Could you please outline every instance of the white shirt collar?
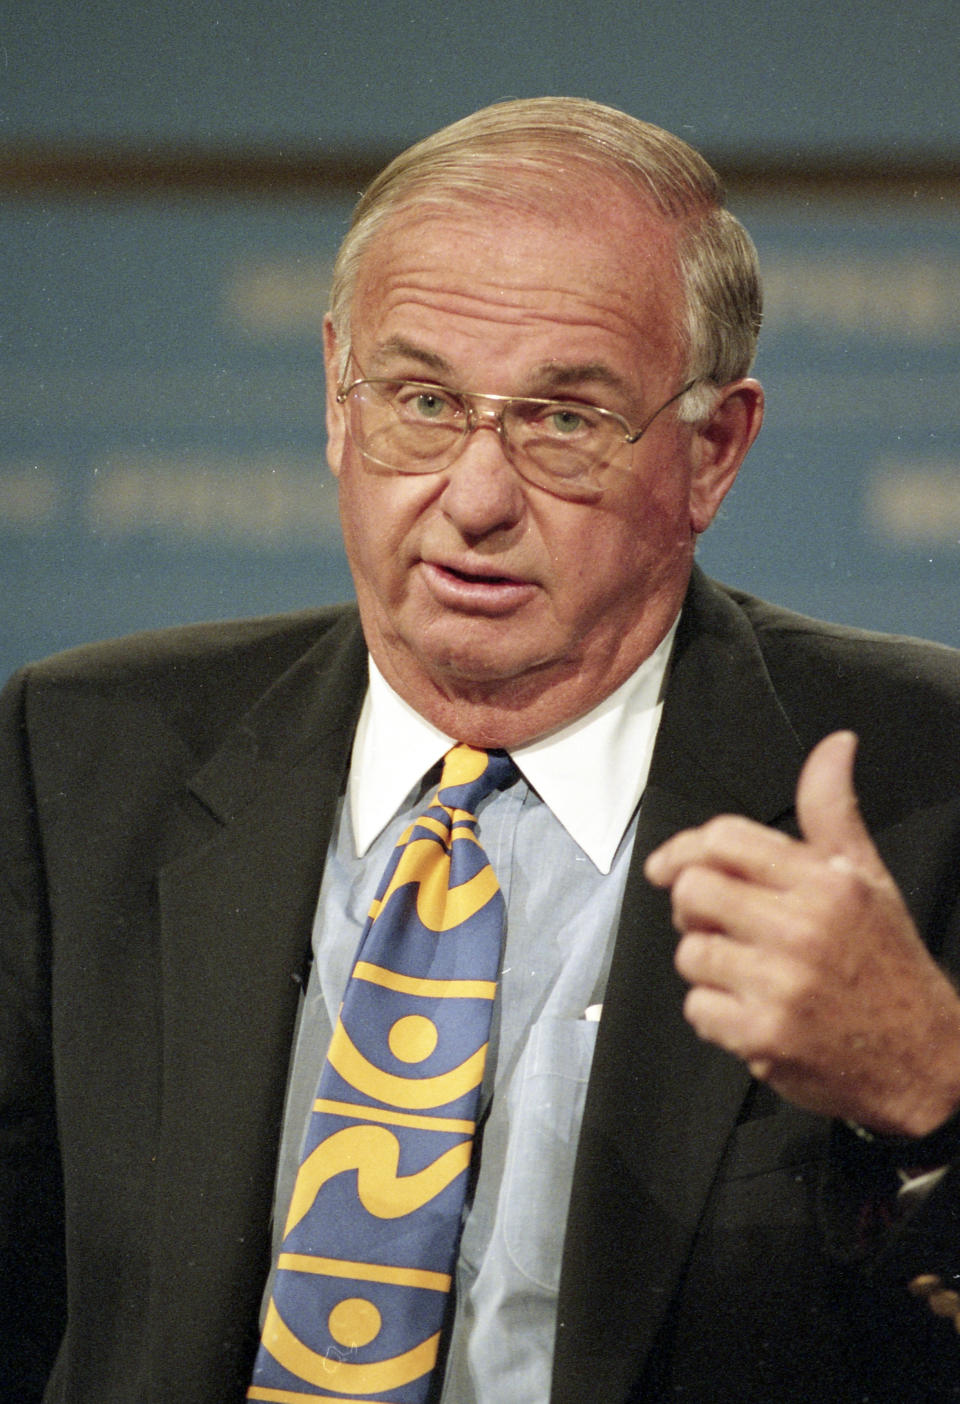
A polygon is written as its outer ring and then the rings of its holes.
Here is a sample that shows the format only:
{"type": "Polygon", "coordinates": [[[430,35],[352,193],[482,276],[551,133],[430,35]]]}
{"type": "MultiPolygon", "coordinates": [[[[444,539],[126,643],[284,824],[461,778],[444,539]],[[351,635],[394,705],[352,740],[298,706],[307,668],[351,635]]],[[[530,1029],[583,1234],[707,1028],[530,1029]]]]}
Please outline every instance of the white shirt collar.
{"type": "MultiPolygon", "coordinates": [[[[566,830],[602,873],[610,871],[617,849],[646,784],[662,707],[663,684],[677,622],[653,653],[617,690],[586,714],[556,732],[511,751],[514,762],[566,830]]],[[[354,840],[357,853],[363,855],[422,776],[455,742],[418,714],[388,684],[371,658],[369,662],[369,686],[363,705],[352,752],[349,791],[354,840]]]]}

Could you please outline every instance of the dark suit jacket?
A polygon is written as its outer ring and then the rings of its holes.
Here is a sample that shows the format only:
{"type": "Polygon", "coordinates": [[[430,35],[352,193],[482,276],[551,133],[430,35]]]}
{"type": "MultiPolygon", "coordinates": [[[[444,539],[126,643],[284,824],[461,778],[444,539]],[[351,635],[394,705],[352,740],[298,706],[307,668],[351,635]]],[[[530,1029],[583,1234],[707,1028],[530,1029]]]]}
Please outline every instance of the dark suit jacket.
{"type": "MultiPolygon", "coordinates": [[[[30,670],[7,689],[2,720],[2,960],[0,964],[0,1195],[5,1213],[0,1398],[83,1404],[238,1404],[247,1384],[267,1263],[274,1172],[291,1040],[319,880],[365,682],[365,650],[353,610],[332,610],[252,623],[176,630],[76,651],[30,670]],[[42,1384],[62,1330],[63,1237],[68,1325],[45,1397],[42,1384]]],[[[960,967],[960,662],[948,651],[821,626],[695,579],[680,632],[600,1028],[566,1236],[552,1401],[855,1404],[960,1399],[960,1334],[907,1287],[917,1273],[960,1274],[960,1172],[951,1171],[915,1216],[868,1239],[857,1230],[864,1203],[888,1176],[869,1149],[755,1084],[738,1061],[698,1041],[683,1021],[666,897],[643,882],[642,857],[675,829],[733,809],[788,830],[801,758],[826,731],[850,725],[862,736],[858,782],[865,814],[928,942],[952,969],[960,967]]]]}

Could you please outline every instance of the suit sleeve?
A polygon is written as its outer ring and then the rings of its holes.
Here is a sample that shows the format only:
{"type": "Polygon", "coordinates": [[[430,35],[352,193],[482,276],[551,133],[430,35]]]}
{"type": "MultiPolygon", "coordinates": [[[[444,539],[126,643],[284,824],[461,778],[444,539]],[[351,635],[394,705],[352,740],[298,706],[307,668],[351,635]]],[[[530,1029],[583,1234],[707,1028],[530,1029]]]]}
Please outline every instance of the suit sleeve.
{"type": "MultiPolygon", "coordinates": [[[[915,1321],[927,1334],[941,1367],[960,1380],[960,1153],[939,1167],[945,1172],[930,1191],[900,1202],[896,1193],[902,1182],[898,1170],[908,1168],[900,1144],[894,1153],[881,1137],[872,1145],[865,1143],[844,1126],[834,1127],[830,1165],[824,1186],[823,1208],[828,1241],[834,1254],[858,1262],[878,1303],[884,1298],[898,1306],[903,1322],[915,1321]]],[[[960,909],[955,900],[941,936],[935,942],[937,958],[956,981],[960,943],[960,909]]],[[[907,1158],[911,1166],[928,1167],[927,1157],[907,1158]]]]}
{"type": "Polygon", "coordinates": [[[26,673],[13,679],[0,696],[0,1283],[0,1396],[26,1404],[41,1398],[64,1324],[64,1262],[61,1176],[57,1144],[50,1029],[51,958],[41,843],[32,786],[25,709],[26,673]]]}

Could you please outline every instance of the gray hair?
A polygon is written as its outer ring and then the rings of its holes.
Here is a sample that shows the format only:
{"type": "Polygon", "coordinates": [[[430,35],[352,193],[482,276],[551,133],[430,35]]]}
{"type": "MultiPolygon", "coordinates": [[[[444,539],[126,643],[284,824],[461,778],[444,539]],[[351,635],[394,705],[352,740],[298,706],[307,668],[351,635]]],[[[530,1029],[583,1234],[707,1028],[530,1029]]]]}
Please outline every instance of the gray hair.
{"type": "Polygon", "coordinates": [[[692,422],[710,413],[716,388],[747,374],[753,362],[763,310],[756,250],[744,227],[724,206],[724,188],[715,171],[692,147],[663,129],[584,98],[548,97],[496,103],[444,128],[401,153],[370,184],[357,205],[334,268],[330,311],[342,356],[341,374],[349,354],[351,306],[361,262],[375,236],[397,210],[414,205],[474,200],[508,202],[511,207],[539,211],[557,198],[558,181],[568,192],[573,182],[604,172],[678,226],[676,247],[678,270],[685,297],[683,325],[677,329],[686,348],[686,378],[701,381],[684,397],[682,417],[692,422]]]}

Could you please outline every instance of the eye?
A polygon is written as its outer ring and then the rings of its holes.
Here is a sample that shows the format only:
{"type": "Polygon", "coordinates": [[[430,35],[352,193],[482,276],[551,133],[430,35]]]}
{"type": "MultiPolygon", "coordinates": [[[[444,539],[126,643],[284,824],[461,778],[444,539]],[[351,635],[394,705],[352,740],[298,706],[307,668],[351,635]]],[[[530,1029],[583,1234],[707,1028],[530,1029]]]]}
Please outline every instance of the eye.
{"type": "Polygon", "coordinates": [[[537,406],[531,405],[531,420],[540,434],[553,439],[561,440],[572,439],[581,440],[594,434],[601,425],[601,415],[590,406],[569,402],[551,402],[537,406]]]}
{"type": "Polygon", "coordinates": [[[399,414],[408,421],[438,422],[447,422],[457,417],[461,412],[460,402],[451,394],[441,388],[413,383],[402,383],[397,386],[394,398],[394,406],[399,414]]]}
{"type": "Polygon", "coordinates": [[[561,436],[568,436],[581,431],[587,427],[587,422],[582,414],[568,407],[558,407],[549,413],[547,417],[547,427],[553,432],[561,436]]]}
{"type": "Polygon", "coordinates": [[[442,415],[448,408],[447,403],[438,395],[428,392],[421,392],[412,399],[409,403],[414,413],[425,418],[436,418],[442,415]]]}

